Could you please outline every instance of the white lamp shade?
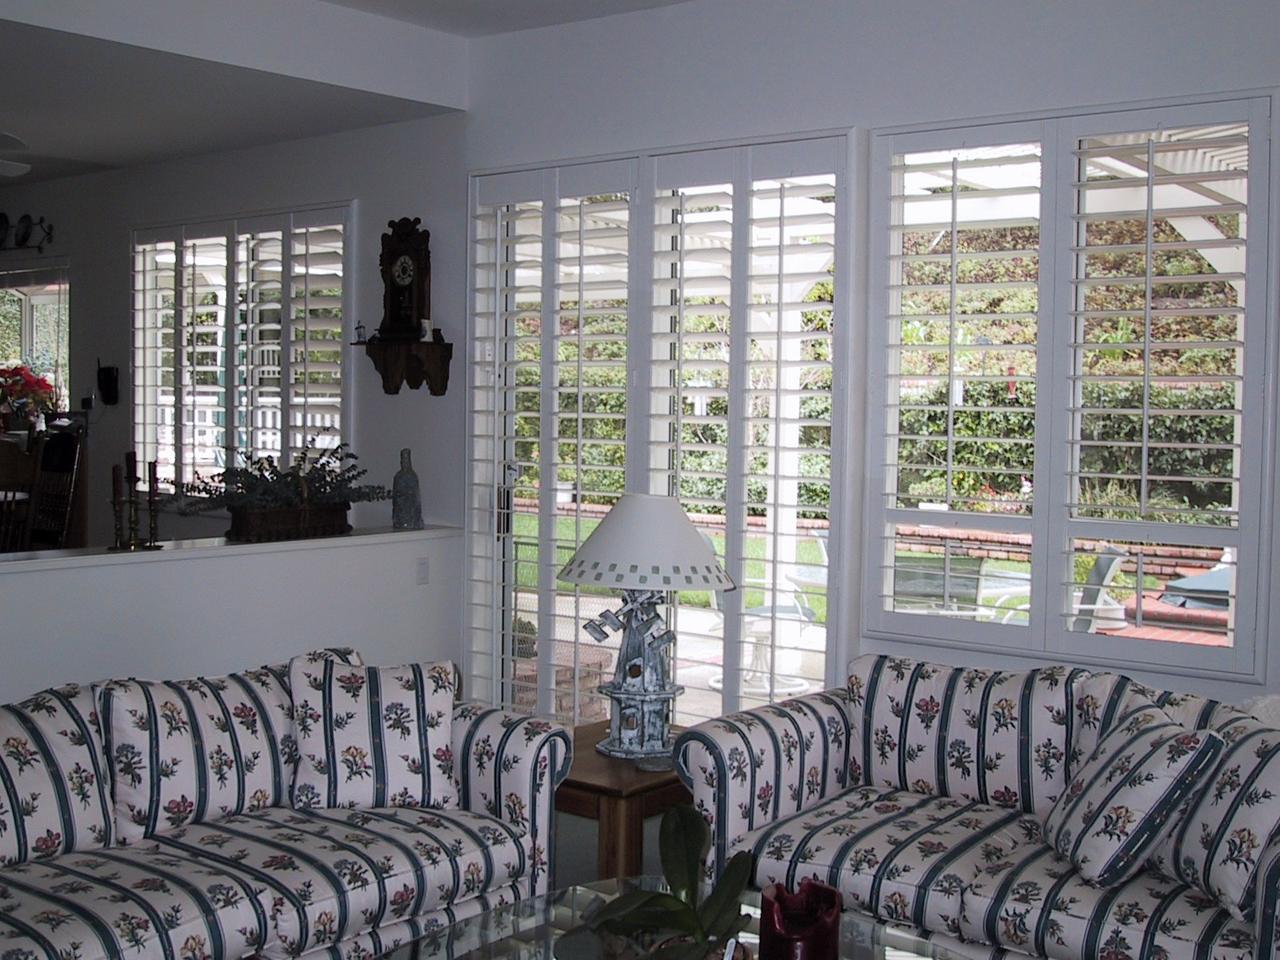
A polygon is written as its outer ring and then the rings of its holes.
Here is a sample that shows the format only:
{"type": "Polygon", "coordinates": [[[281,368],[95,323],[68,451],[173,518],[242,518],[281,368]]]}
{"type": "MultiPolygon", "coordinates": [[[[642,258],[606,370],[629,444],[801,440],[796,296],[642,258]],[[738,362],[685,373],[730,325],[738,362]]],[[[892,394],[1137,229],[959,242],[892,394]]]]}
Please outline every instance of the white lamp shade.
{"type": "Polygon", "coordinates": [[[709,541],[697,530],[675,498],[640,494],[626,494],[619,500],[560,572],[559,580],[626,590],[707,590],[722,591],[735,589],[735,584],[721,566],[709,541]]]}

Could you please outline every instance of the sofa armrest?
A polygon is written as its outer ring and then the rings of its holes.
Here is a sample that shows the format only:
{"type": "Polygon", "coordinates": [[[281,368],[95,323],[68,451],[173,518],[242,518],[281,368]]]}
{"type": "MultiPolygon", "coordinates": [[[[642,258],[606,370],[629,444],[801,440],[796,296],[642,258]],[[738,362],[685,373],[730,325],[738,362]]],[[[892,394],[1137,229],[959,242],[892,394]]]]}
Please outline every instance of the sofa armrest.
{"type": "Polygon", "coordinates": [[[473,702],[456,703],[453,713],[452,746],[460,790],[461,808],[489,814],[530,832],[532,857],[529,872],[533,896],[547,891],[548,865],[554,844],[553,823],[554,791],[568,774],[573,758],[573,742],[570,733],[558,723],[473,702]]]}
{"type": "Polygon", "coordinates": [[[704,722],[679,734],[674,750],[677,773],[693,794],[695,807],[711,825],[713,844],[707,867],[717,877],[748,833],[806,809],[844,790],[849,784],[849,745],[851,728],[849,694],[845,689],[834,689],[704,722]]]}
{"type": "Polygon", "coordinates": [[[1255,909],[1255,960],[1280,960],[1280,834],[1277,834],[1265,848],[1258,862],[1254,897],[1255,909]]]}

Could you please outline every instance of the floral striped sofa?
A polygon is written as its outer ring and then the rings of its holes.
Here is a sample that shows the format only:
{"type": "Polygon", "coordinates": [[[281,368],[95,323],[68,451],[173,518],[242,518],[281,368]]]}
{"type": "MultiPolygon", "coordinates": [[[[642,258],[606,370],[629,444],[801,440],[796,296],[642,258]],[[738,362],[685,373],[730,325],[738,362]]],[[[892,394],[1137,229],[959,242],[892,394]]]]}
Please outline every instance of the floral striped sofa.
{"type": "Polygon", "coordinates": [[[814,877],[841,889],[846,904],[890,924],[907,926],[970,957],[1030,954],[1064,960],[1264,960],[1280,960],[1277,899],[1280,888],[1280,730],[1271,729],[1239,708],[1194,696],[1151,690],[1118,675],[1053,666],[1019,673],[960,668],[869,654],[854,661],[848,686],[728,716],[686,730],[675,743],[676,767],[714,831],[709,871],[719,870],[737,850],[753,852],[757,886],[814,877]],[[1126,807],[1130,797],[1148,797],[1147,806],[1126,807]]]}
{"type": "Polygon", "coordinates": [[[218,960],[248,956],[372,956],[495,906],[545,891],[548,879],[554,790],[568,772],[573,742],[562,726],[474,703],[455,703],[453,665],[366,669],[348,649],[296,657],[292,664],[177,682],[123,681],[49,689],[0,709],[0,956],[7,960],[82,960],[155,957],[170,960],[218,960]],[[334,786],[328,798],[296,789],[301,769],[334,786]],[[311,750],[299,725],[341,751],[340,765],[311,750]],[[356,709],[339,710],[329,680],[351,693],[356,709]],[[385,789],[398,776],[435,793],[385,789]],[[294,702],[300,681],[313,687],[294,702]],[[363,803],[348,790],[371,791],[363,803]],[[349,743],[364,736],[367,750],[349,743]]]}

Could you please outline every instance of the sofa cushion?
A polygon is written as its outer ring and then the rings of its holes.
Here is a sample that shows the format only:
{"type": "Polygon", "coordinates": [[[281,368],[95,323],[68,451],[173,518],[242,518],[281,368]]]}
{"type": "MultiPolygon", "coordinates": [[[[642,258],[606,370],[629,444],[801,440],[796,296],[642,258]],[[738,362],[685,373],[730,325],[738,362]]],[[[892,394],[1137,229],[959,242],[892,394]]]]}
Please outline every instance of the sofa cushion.
{"type": "Polygon", "coordinates": [[[1121,718],[1082,765],[1045,819],[1046,842],[1061,856],[1069,860],[1084,879],[1106,887],[1121,882],[1142,869],[1147,858],[1172,828],[1172,818],[1184,801],[1199,789],[1222,749],[1222,740],[1213,732],[1189,730],[1169,719],[1163,710],[1153,704],[1139,707],[1121,718]]]}
{"type": "Polygon", "coordinates": [[[1013,857],[988,863],[964,892],[960,922],[963,937],[996,944],[1018,952],[1064,960],[1181,960],[1248,960],[1252,955],[1253,933],[1246,925],[1236,922],[1210,898],[1185,884],[1147,872],[1108,889],[1087,883],[1071,864],[1043,845],[1022,848],[1013,857]]]}
{"type": "Polygon", "coordinates": [[[7,864],[54,856],[68,851],[101,848],[111,845],[113,835],[110,784],[92,689],[74,684],[42,691],[17,703],[0,707],[0,863],[7,864]]]}
{"type": "Polygon", "coordinates": [[[1270,840],[1280,835],[1280,731],[1250,717],[1231,715],[1214,727],[1226,744],[1209,776],[1206,788],[1193,800],[1176,829],[1154,854],[1153,862],[1161,872],[1180,879],[1213,896],[1237,918],[1252,921],[1255,915],[1255,895],[1260,857],[1270,840]]]}
{"type": "Polygon", "coordinates": [[[48,861],[35,861],[5,869],[0,875],[0,956],[11,958],[75,958],[79,960],[130,957],[160,957],[202,960],[221,957],[229,960],[253,954],[270,933],[270,900],[263,888],[209,864],[202,858],[162,850],[144,843],[132,847],[73,853],[48,861]]]}
{"type": "Polygon", "coordinates": [[[975,802],[862,786],[748,835],[743,848],[752,850],[756,860],[755,884],[761,888],[776,881],[792,889],[804,878],[811,877],[838,888],[844,896],[846,909],[855,907],[885,920],[952,935],[958,931],[961,891],[980,864],[992,859],[1002,859],[1029,843],[1040,843],[1040,823],[1018,811],[975,802]]]}
{"type": "Polygon", "coordinates": [[[391,806],[443,808],[458,806],[451,742],[455,673],[452,663],[446,662],[390,667],[344,667],[330,661],[316,666],[300,659],[291,664],[292,684],[296,694],[293,717],[301,760],[293,784],[293,805],[298,809],[343,807],[380,808],[391,806]]]}
{"type": "MultiPolygon", "coordinates": [[[[189,822],[207,822],[231,815],[286,803],[297,751],[292,731],[292,700],[281,673],[267,666],[221,677],[176,681],[114,680],[102,685],[101,700],[107,747],[113,765],[115,814],[119,839],[129,842],[175,829],[189,822]]],[[[346,654],[335,651],[318,651],[300,659],[323,663],[346,654]]]]}
{"type": "Polygon", "coordinates": [[[434,811],[400,808],[377,810],[293,810],[274,808],[209,824],[192,825],[155,839],[162,848],[179,852],[241,876],[245,883],[265,886],[271,894],[277,935],[262,951],[269,957],[290,957],[408,917],[419,916],[526,878],[531,854],[528,835],[495,818],[462,810],[434,811]]]}
{"type": "Polygon", "coordinates": [[[849,681],[852,718],[851,763],[863,783],[978,801],[1044,815],[1061,793],[1066,783],[1074,684],[1087,673],[1062,667],[1045,667],[1021,673],[959,668],[881,655],[865,655],[854,660],[849,681]]]}

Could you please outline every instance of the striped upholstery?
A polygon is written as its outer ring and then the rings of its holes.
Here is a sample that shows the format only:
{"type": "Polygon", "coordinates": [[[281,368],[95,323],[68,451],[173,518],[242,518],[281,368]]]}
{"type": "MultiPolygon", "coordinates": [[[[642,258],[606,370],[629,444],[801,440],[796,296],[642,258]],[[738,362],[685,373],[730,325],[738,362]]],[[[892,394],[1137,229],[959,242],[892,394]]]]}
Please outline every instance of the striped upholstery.
{"type": "Polygon", "coordinates": [[[961,934],[965,938],[1006,947],[1012,951],[1062,960],[1249,960],[1255,957],[1252,931],[1194,888],[1147,872],[1112,888],[1088,884],[1069,863],[1044,846],[1022,848],[1009,858],[990,862],[968,887],[962,897],[961,934]]]}
{"type": "Polygon", "coordinates": [[[452,663],[446,662],[389,667],[348,666],[329,660],[317,665],[298,657],[291,665],[294,729],[301,758],[293,785],[292,799],[294,808],[381,808],[391,806],[445,808],[457,806],[450,736],[455,675],[452,663]]]}
{"type": "Polygon", "coordinates": [[[1280,839],[1280,731],[1249,717],[1228,714],[1214,728],[1227,744],[1209,778],[1207,787],[1195,800],[1177,828],[1153,857],[1153,862],[1164,874],[1175,876],[1214,897],[1236,917],[1253,922],[1256,912],[1256,890],[1265,847],[1280,839]]]}
{"type": "Polygon", "coordinates": [[[1213,732],[1189,730],[1171,720],[1160,707],[1150,704],[1124,714],[1079,769],[1045,819],[1046,841],[1058,854],[1071,862],[1084,879],[1102,886],[1113,886],[1138,872],[1172,826],[1171,820],[1185,801],[1199,789],[1212,769],[1224,744],[1213,732]]]}
{"type": "Polygon", "coordinates": [[[91,687],[69,685],[42,691],[18,703],[0,707],[0,864],[18,863],[74,851],[108,847],[112,841],[113,827],[109,779],[91,687]]]}
{"type": "Polygon", "coordinates": [[[1027,813],[1046,813],[1065,787],[1071,742],[1075,683],[1088,676],[1084,671],[1055,666],[1018,673],[951,667],[882,655],[865,655],[854,660],[849,683],[853,706],[853,767],[861,783],[971,800],[1019,809],[1027,813]]]}
{"type": "MultiPolygon", "coordinates": [[[[277,669],[264,667],[222,677],[176,681],[114,680],[101,686],[100,697],[107,752],[113,766],[115,817],[119,840],[127,843],[192,824],[287,803],[298,751],[291,721],[292,703],[288,686],[277,669]]],[[[318,651],[305,657],[310,662],[325,663],[336,657],[350,658],[350,651],[318,651]]]]}
{"type": "Polygon", "coordinates": [[[850,778],[849,757],[850,730],[849,697],[846,691],[827,691],[705,722],[681,733],[674,746],[677,773],[693,795],[694,805],[711,824],[713,841],[708,867],[718,872],[750,833],[777,820],[805,810],[843,792],[850,778]]]}
{"type": "Polygon", "coordinates": [[[554,790],[567,777],[573,758],[573,741],[567,730],[557,723],[467,701],[454,706],[452,722],[452,753],[458,762],[460,806],[465,810],[488,813],[528,836],[529,858],[527,868],[533,894],[547,892],[550,853],[554,848],[554,790]]]}
{"type": "Polygon", "coordinates": [[[962,800],[861,786],[800,814],[787,817],[748,835],[743,844],[755,854],[755,884],[761,887],[776,882],[793,889],[805,877],[836,886],[844,895],[846,908],[855,907],[878,918],[949,935],[958,934],[963,889],[983,864],[997,858],[1006,858],[1027,845],[1040,845],[1040,823],[1019,811],[962,800]]]}
{"type": "Polygon", "coordinates": [[[1272,840],[1259,859],[1257,886],[1255,898],[1255,922],[1256,956],[1269,958],[1280,956],[1280,835],[1272,840]]]}
{"type": "Polygon", "coordinates": [[[528,834],[482,813],[414,809],[293,811],[277,808],[232,817],[217,823],[193,825],[155,839],[160,849],[196,859],[269,892],[274,933],[261,951],[269,958],[294,957],[391,923],[428,914],[445,906],[517,883],[525,884],[531,851],[528,834]]]}
{"type": "Polygon", "coordinates": [[[179,960],[234,959],[254,953],[269,934],[271,902],[263,887],[208,863],[205,857],[140,845],[135,847],[69,854],[51,861],[36,861],[5,869],[0,876],[0,956],[14,960],[93,960],[104,957],[161,957],[179,960]]]}

